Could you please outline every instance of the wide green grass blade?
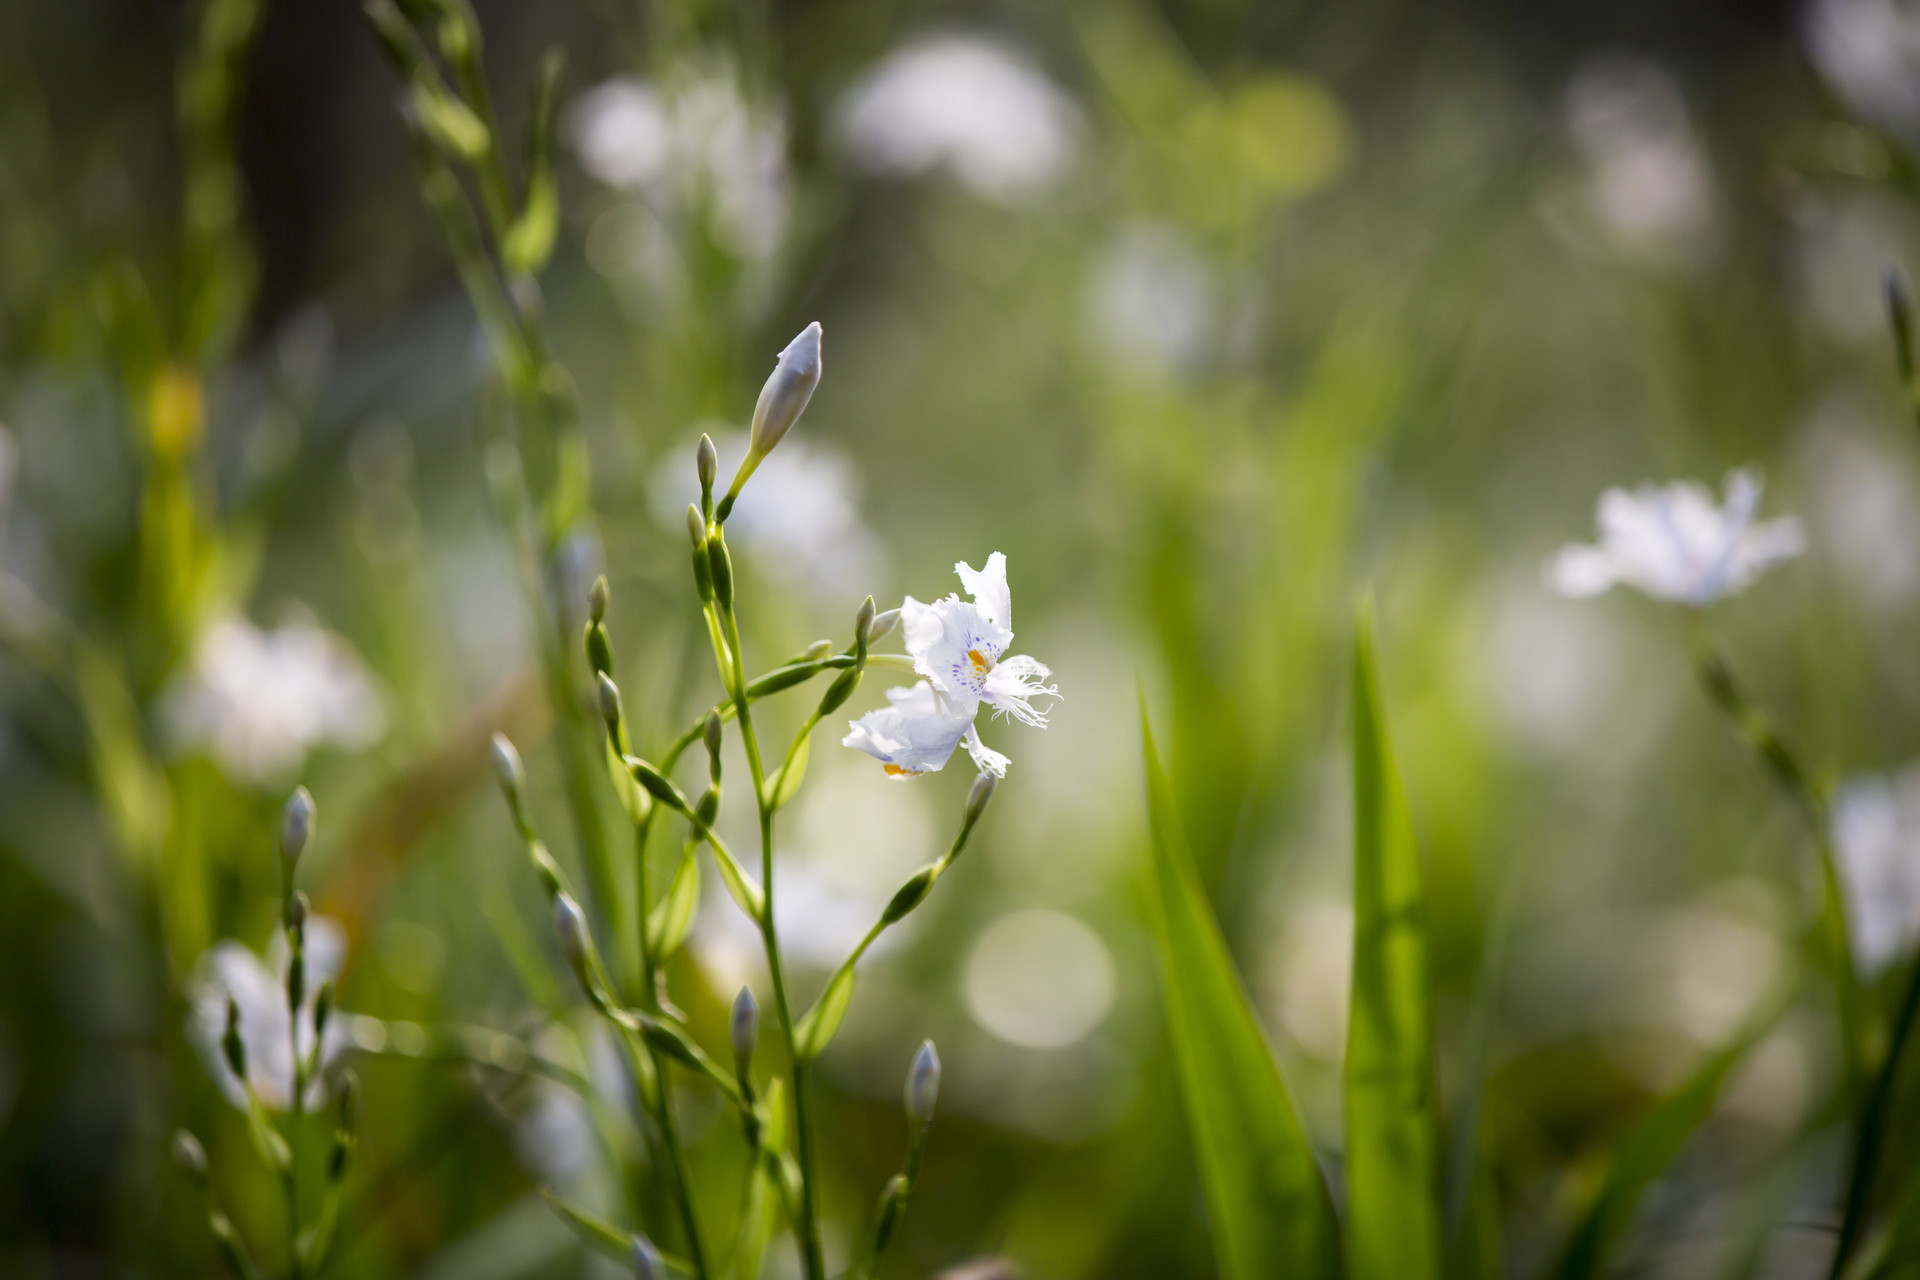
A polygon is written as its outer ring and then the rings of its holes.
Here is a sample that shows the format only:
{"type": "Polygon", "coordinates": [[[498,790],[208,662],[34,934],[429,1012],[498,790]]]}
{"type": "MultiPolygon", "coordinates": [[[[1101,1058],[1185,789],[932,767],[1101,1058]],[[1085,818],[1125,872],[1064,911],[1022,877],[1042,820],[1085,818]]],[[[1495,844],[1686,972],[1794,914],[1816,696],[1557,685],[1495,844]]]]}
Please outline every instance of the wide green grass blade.
{"type": "Polygon", "coordinates": [[[1144,898],[1155,940],[1168,1026],[1206,1199],[1218,1265],[1225,1280],[1306,1280],[1338,1272],[1337,1230],[1324,1181],[1188,852],[1148,723],[1143,697],[1141,714],[1151,833],[1151,859],[1144,898]]]}
{"type": "Polygon", "coordinates": [[[1349,1262],[1354,1280],[1435,1280],[1441,1274],[1443,1253],[1440,1204],[1439,1142],[1425,899],[1420,857],[1388,737],[1376,670],[1371,601],[1363,601],[1358,612],[1354,672],[1353,747],[1355,823],[1353,986],[1345,1067],[1349,1262]]]}

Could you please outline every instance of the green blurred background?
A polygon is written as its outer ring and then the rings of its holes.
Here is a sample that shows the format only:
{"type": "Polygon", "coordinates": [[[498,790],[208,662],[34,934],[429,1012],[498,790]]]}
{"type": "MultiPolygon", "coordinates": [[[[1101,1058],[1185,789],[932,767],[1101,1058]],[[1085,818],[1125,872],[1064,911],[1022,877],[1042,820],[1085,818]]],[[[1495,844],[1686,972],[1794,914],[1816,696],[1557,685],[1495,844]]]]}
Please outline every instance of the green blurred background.
{"type": "MultiPolygon", "coordinates": [[[[1878,281],[1920,249],[1910,143],[1920,136],[1920,14],[1887,0],[1785,4],[1358,3],[492,3],[478,4],[495,100],[516,138],[539,54],[561,45],[560,240],[541,282],[552,350],[575,376],[591,465],[591,515],[568,530],[544,582],[577,629],[592,574],[604,570],[627,708],[656,744],[718,697],[683,553],[695,438],[742,430],[774,353],[810,319],[824,324],[826,375],[808,413],[743,499],[734,537],[754,669],[847,627],[858,601],[953,591],[952,563],[1008,554],[1019,649],[1050,664],[1065,697],[1048,729],[987,728],[1014,766],[973,846],[896,942],[871,956],[845,1030],[821,1063],[829,1253],[844,1258],[904,1143],[897,1090],[920,1038],[938,1042],[947,1072],[925,1173],[885,1275],[920,1275],[995,1254],[1035,1277],[1212,1275],[1213,1264],[1135,891],[1144,838],[1135,685],[1144,680],[1195,850],[1317,1148],[1336,1167],[1351,911],[1344,653],[1358,587],[1379,593],[1386,683],[1432,893],[1443,1094],[1459,1085],[1469,1008],[1491,1009],[1485,1131],[1514,1276],[1549,1262],[1609,1143],[1793,966],[1810,896],[1797,820],[1690,685],[1680,619],[1639,597],[1562,602],[1540,575],[1607,485],[1763,466],[1767,513],[1798,512],[1811,550],[1716,615],[1734,660],[1809,758],[1838,778],[1880,774],[1911,863],[1920,718],[1920,452],[1894,379],[1878,281]]],[[[544,834],[577,867],[513,555],[489,506],[480,417],[486,355],[411,166],[394,76],[352,4],[265,0],[255,38],[205,58],[196,5],[17,0],[0,11],[0,1269],[18,1277],[213,1274],[201,1200],[164,1154],[176,1125],[202,1134],[240,1230],[273,1240],[279,1200],[186,1033],[199,954],[222,937],[261,950],[273,928],[278,805],[303,780],[322,814],[301,882],[350,938],[340,1006],[381,1020],[508,1029],[626,1089],[587,1020],[547,1018],[567,993],[539,894],[486,765],[486,734],[504,727],[526,751],[544,834]],[[195,736],[186,712],[209,634],[241,615],[258,627],[325,628],[338,678],[373,704],[280,750],[195,736]]],[[[365,1118],[334,1274],[487,1277],[602,1274],[534,1190],[550,1184],[619,1218],[630,1207],[580,1108],[542,1083],[393,1051],[364,1055],[365,1118]]],[[[1716,1275],[1760,1250],[1768,1274],[1804,1274],[1841,1171],[1831,1014],[1817,990],[1757,1050],[1641,1213],[1621,1260],[1634,1275],[1716,1275]]],[[[902,877],[942,848],[968,781],[959,767],[903,787],[826,739],[783,830],[798,984],[810,996],[902,877]]],[[[761,974],[714,885],[671,990],[713,1047],[734,987],[761,974]]],[[[738,1141],[714,1099],[694,1093],[685,1120],[697,1168],[729,1187],[738,1141]]]]}

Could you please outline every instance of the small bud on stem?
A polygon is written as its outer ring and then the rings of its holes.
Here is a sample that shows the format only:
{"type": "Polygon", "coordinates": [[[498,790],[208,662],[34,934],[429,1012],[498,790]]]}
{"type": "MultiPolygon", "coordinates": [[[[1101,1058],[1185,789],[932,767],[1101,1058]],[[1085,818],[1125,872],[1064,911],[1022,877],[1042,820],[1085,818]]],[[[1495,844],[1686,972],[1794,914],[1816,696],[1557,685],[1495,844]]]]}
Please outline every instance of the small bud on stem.
{"type": "Polygon", "coordinates": [[[933,1042],[927,1039],[916,1053],[911,1065],[905,1089],[905,1110],[908,1118],[921,1125],[928,1125],[933,1119],[940,1081],[941,1065],[933,1042]]]}
{"type": "Polygon", "coordinates": [[[866,642],[870,646],[886,636],[894,629],[900,618],[900,610],[896,608],[878,614],[873,617],[866,630],[866,642]]]}
{"type": "Polygon", "coordinates": [[[296,863],[310,842],[316,815],[315,803],[305,786],[298,786],[288,799],[283,810],[281,830],[281,853],[289,867],[296,863]]]}
{"type": "Polygon", "coordinates": [[[687,520],[692,549],[692,564],[698,592],[702,602],[711,602],[714,597],[712,570],[707,547],[707,525],[699,509],[690,504],[687,511],[687,520]]]}
{"type": "Polygon", "coordinates": [[[593,992],[588,956],[588,928],[583,914],[577,903],[566,892],[559,892],[553,898],[553,916],[561,951],[584,991],[591,997],[593,992]]]}
{"type": "Polygon", "coordinates": [[[762,388],[753,413],[749,452],[717,510],[717,519],[725,521],[741,489],[761,460],[775,447],[806,408],[821,378],[821,325],[816,321],[810,324],[781,351],[774,370],[762,388]]]}
{"type": "Polygon", "coordinates": [[[239,1012],[237,1001],[229,996],[227,1004],[226,1024],[222,1042],[223,1053],[229,1069],[244,1084],[247,1080],[247,1065],[246,1052],[239,1028],[239,1012]]]}
{"type": "Polygon", "coordinates": [[[610,728],[619,724],[622,717],[622,709],[619,689],[612,679],[604,673],[598,673],[596,679],[596,689],[599,707],[602,717],[610,728]]]}
{"type": "Polygon", "coordinates": [[[609,583],[604,573],[596,577],[589,590],[588,599],[590,620],[596,624],[604,620],[609,601],[609,583]]]}
{"type": "Polygon", "coordinates": [[[513,744],[504,734],[497,732],[492,735],[492,757],[497,777],[502,788],[512,803],[517,803],[518,796],[525,784],[525,771],[521,758],[513,744]]]}
{"type": "Polygon", "coordinates": [[[185,1128],[175,1130],[170,1143],[170,1151],[174,1162],[198,1184],[204,1187],[208,1179],[208,1163],[204,1147],[194,1134],[185,1128]]]}
{"type": "Polygon", "coordinates": [[[750,988],[742,985],[733,1003],[729,1023],[730,1039],[738,1075],[744,1081],[747,1077],[759,1034],[760,1008],[750,988]]]}

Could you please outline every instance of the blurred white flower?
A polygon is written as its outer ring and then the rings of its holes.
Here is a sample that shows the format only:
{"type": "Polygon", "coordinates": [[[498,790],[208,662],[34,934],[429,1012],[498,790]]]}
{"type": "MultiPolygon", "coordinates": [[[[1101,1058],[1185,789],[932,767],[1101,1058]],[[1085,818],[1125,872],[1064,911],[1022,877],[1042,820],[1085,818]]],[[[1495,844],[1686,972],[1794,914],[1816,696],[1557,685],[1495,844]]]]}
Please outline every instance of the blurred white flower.
{"type": "Polygon", "coordinates": [[[1603,611],[1589,610],[1542,592],[1535,576],[1503,583],[1491,604],[1487,634],[1475,653],[1483,663],[1487,694],[1507,725],[1531,745],[1567,754],[1593,744],[1618,753],[1618,734],[1595,732],[1618,707],[1622,692],[1620,639],[1603,611]]]}
{"type": "Polygon", "coordinates": [[[893,51],[849,90],[839,105],[839,132],[854,160],[869,171],[910,177],[944,167],[973,195],[1007,204],[1024,202],[1053,181],[1072,159],[1081,130],[1080,113],[1071,99],[1029,61],[995,42],[977,37],[948,35],[924,40],[893,51]]]}
{"type": "Polygon", "coordinates": [[[1800,523],[1791,516],[1759,523],[1753,519],[1762,489],[1757,471],[1742,468],[1729,474],[1724,505],[1717,508],[1709,491],[1695,482],[1679,482],[1660,487],[1645,484],[1633,492],[1611,487],[1600,496],[1597,515],[1602,540],[1598,546],[1573,544],[1563,548],[1548,566],[1549,583],[1564,595],[1579,597],[1598,595],[1623,582],[1659,599],[1700,606],[1743,589],[1768,567],[1805,549],[1800,523]]]}
{"type": "MultiPolygon", "coordinates": [[[[821,601],[838,602],[869,587],[885,570],[885,554],[879,541],[859,514],[860,479],[854,463],[832,444],[796,437],[784,441],[760,463],[728,519],[727,532],[756,557],[763,557],[780,577],[801,581],[821,601]]],[[[670,451],[653,470],[649,485],[649,501],[661,525],[684,537],[686,507],[699,499],[699,485],[690,449],[670,451]]],[[[706,430],[715,443],[721,477],[734,473],[749,452],[747,434],[709,424],[706,430]]]]}
{"type": "MultiPolygon", "coordinates": [[[[535,1082],[532,1103],[516,1120],[512,1139],[518,1157],[544,1186],[574,1188],[599,1170],[606,1136],[597,1132],[593,1107],[573,1088],[543,1077],[535,1082]]],[[[558,1023],[544,1027],[533,1048],[540,1056],[574,1070],[590,1084],[609,1115],[628,1115],[632,1080],[606,1023],[596,1018],[578,1028],[558,1023]]]]}
{"type": "Polygon", "coordinates": [[[1115,969],[1109,952],[1099,935],[1076,917],[1054,910],[1024,908],[999,917],[979,935],[968,954],[963,987],[968,1011],[981,1026],[1009,1044],[1032,1049],[1060,1049],[1084,1038],[1104,1020],[1116,993],[1115,969]]]}
{"type": "MultiPolygon", "coordinates": [[[[236,1107],[246,1107],[246,1091],[227,1063],[223,1048],[229,998],[238,1008],[238,1026],[245,1053],[248,1080],[262,1105],[271,1110],[289,1110],[293,1096],[294,1062],[285,981],[289,952],[283,933],[276,931],[265,961],[241,943],[228,939],[201,956],[187,987],[190,1009],[186,1032],[224,1096],[236,1107]]],[[[314,1010],[321,985],[337,976],[344,961],[346,936],[339,923],[325,917],[309,916],[305,928],[305,996],[298,1021],[299,1053],[304,1057],[312,1053],[315,1041],[314,1010]]],[[[336,1007],[328,1020],[316,1078],[310,1082],[304,1104],[311,1109],[325,1103],[327,1072],[348,1046],[347,1015],[336,1007]]]]}
{"type": "Polygon", "coordinates": [[[1156,224],[1139,224],[1123,229],[1106,253],[1088,295],[1088,312],[1098,337],[1120,366],[1166,373],[1194,367],[1203,356],[1214,327],[1214,287],[1207,263],[1178,230],[1156,224]]]}
{"type": "Polygon", "coordinates": [[[678,213],[710,200],[716,234],[727,248],[744,258],[767,258],[782,242],[792,198],[785,120],[778,112],[757,110],[743,98],[736,74],[723,67],[675,79],[663,88],[634,77],[616,77],[582,94],[570,109],[567,133],[585,171],[609,187],[642,195],[663,212],[678,213]]]}
{"type": "MultiPolygon", "coordinates": [[[[787,964],[820,973],[839,967],[879,918],[898,882],[870,890],[848,885],[806,861],[783,858],[775,873],[774,913],[783,959],[787,964]]],[[[758,930],[724,893],[703,891],[702,902],[691,939],[691,949],[717,989],[730,990],[764,979],[763,940],[758,930]]],[[[883,955],[911,933],[911,919],[883,933],[867,954],[883,955]]]]}
{"type": "Polygon", "coordinates": [[[1900,132],[1920,124],[1920,6],[1905,0],[1817,0],[1807,8],[1804,23],[1805,40],[1811,59],[1832,88],[1864,119],[1900,132]]]}
{"type": "Polygon", "coordinates": [[[1866,776],[1850,779],[1839,789],[1832,812],[1832,839],[1846,897],[1856,965],[1867,974],[1879,974],[1920,940],[1920,766],[1911,766],[1890,777],[1866,776]]]}
{"type": "Polygon", "coordinates": [[[230,617],[212,624],[202,637],[189,670],[176,679],[162,699],[161,716],[176,744],[208,750],[231,777],[254,782],[268,781],[296,770],[312,747],[327,743],[351,749],[370,745],[384,731],[384,712],[368,672],[344,642],[306,618],[298,618],[268,633],[243,618],[230,617]]]}
{"type": "Polygon", "coordinates": [[[1590,62],[1577,72],[1566,93],[1569,132],[1590,169],[1590,203],[1597,221],[1620,252],[1662,265],[1684,265],[1710,250],[1715,224],[1715,199],[1711,166],[1692,127],[1682,95],[1672,76],[1655,62],[1607,56],[1590,62]]]}

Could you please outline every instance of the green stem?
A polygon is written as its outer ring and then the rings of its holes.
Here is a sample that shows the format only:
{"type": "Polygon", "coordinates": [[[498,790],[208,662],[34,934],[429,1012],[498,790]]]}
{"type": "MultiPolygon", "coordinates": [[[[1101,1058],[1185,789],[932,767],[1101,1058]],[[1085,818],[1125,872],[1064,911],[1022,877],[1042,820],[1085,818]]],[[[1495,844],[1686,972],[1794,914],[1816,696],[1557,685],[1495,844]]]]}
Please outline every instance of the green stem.
{"type": "Polygon", "coordinates": [[[1802,815],[1812,836],[1821,882],[1820,933],[1835,989],[1841,1025],[1848,1094],[1855,1104],[1856,1127],[1864,1101],[1869,1053],[1861,987],[1853,964],[1845,904],[1831,841],[1830,810],[1826,794],[1775,730],[1771,719],[1738,684],[1701,617],[1697,612],[1690,617],[1696,669],[1709,698],[1723,711],[1742,738],[1750,745],[1802,815]]]}
{"type": "Polygon", "coordinates": [[[808,1068],[797,1050],[793,1019],[775,923],[773,814],[766,791],[764,767],[751,719],[744,677],[744,656],[735,612],[729,602],[719,609],[731,659],[731,682],[736,714],[753,781],[762,843],[762,890],[765,903],[759,923],[781,1032],[788,1058],[795,1120],[797,1159],[800,1171],[801,1199],[798,1232],[808,1280],[827,1280],[818,1227],[818,1202],[813,1154],[814,1139],[808,1068]]]}
{"type": "Polygon", "coordinates": [[[1907,982],[1889,1048],[1864,1104],[1848,1185],[1839,1238],[1830,1272],[1831,1280],[1839,1280],[1858,1243],[1867,1212],[1896,1075],[1916,1021],[1920,1016],[1920,962],[1916,962],[1907,982]]]}

